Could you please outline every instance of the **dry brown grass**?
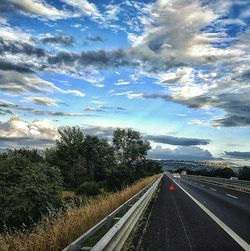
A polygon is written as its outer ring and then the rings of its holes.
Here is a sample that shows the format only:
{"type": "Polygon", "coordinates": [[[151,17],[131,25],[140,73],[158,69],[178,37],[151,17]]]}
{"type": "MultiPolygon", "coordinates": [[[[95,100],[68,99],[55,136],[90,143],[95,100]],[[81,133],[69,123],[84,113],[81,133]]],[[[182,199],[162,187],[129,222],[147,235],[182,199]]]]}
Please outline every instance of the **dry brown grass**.
{"type": "Polygon", "coordinates": [[[65,247],[81,235],[126,201],[148,184],[154,180],[158,176],[152,176],[139,181],[133,185],[119,192],[109,194],[101,195],[93,199],[89,199],[85,207],[81,208],[72,208],[65,213],[58,216],[53,222],[49,221],[45,221],[39,225],[29,233],[20,231],[20,232],[13,234],[8,234],[0,235],[0,251],[58,251],[65,247]]]}

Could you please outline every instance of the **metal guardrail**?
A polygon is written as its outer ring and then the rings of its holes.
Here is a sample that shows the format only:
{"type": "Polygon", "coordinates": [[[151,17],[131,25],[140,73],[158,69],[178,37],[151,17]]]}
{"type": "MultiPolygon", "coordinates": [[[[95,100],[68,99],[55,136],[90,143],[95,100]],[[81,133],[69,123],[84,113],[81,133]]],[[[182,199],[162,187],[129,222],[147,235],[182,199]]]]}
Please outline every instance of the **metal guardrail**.
{"type": "Polygon", "coordinates": [[[162,177],[162,175],[156,180],[151,183],[123,204],[101,221],[94,226],[84,234],[65,248],[64,247],[63,251],[71,251],[90,250],[94,251],[109,250],[120,250],[124,244],[130,233],[137,222],[142,213],[150,201],[158,186],[162,177]],[[84,246],[84,242],[88,241],[92,237],[104,226],[110,227],[108,231],[104,235],[94,246],[90,247],[84,246]],[[128,211],[120,218],[116,216],[123,211],[128,211]],[[112,226],[113,221],[119,219],[119,220],[116,224],[112,226]]]}
{"type": "Polygon", "coordinates": [[[232,180],[224,178],[210,177],[206,176],[190,175],[182,175],[182,177],[186,177],[185,176],[192,179],[200,180],[206,182],[215,184],[230,188],[246,192],[250,192],[250,181],[238,180],[232,180]]]}

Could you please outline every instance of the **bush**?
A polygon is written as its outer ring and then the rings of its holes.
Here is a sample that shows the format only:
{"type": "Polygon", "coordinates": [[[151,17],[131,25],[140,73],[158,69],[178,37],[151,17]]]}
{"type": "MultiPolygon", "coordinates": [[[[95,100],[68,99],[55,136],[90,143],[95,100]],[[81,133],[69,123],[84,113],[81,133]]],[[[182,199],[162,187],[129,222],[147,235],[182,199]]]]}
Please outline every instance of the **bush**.
{"type": "Polygon", "coordinates": [[[61,187],[62,181],[60,173],[58,169],[51,167],[46,163],[33,163],[25,156],[24,156],[19,152],[14,152],[7,157],[6,159],[1,161],[0,166],[0,188],[0,229],[2,228],[4,223],[9,227],[18,227],[23,224],[29,225],[41,218],[42,214],[47,214],[47,207],[59,207],[61,203],[61,187]]]}
{"type": "Polygon", "coordinates": [[[100,194],[101,191],[100,190],[98,186],[98,183],[97,183],[93,181],[88,181],[90,182],[85,182],[81,184],[79,188],[77,189],[77,193],[80,194],[90,196],[95,196],[99,194],[100,194]]]}

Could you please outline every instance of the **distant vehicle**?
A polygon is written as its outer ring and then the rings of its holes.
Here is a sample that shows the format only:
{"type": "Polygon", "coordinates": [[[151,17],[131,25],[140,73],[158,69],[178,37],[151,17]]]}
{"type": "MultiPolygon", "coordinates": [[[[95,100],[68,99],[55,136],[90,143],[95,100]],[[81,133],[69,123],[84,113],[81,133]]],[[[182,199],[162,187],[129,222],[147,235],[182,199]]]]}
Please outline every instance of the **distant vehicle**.
{"type": "Polygon", "coordinates": [[[173,177],[179,179],[180,179],[180,174],[178,173],[173,173],[173,177]]]}
{"type": "Polygon", "coordinates": [[[238,177],[230,177],[230,180],[238,180],[238,177]]]}

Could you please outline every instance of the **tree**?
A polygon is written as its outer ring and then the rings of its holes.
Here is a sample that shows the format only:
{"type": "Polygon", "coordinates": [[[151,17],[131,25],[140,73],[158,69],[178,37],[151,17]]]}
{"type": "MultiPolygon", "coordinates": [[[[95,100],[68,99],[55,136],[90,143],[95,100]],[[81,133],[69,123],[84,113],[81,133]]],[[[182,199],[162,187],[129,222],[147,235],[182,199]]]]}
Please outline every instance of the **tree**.
{"type": "Polygon", "coordinates": [[[46,162],[32,162],[27,156],[27,151],[23,156],[22,151],[14,151],[5,160],[1,161],[0,172],[0,218],[1,226],[4,223],[11,227],[18,227],[23,223],[28,224],[38,220],[42,214],[46,214],[48,206],[59,207],[61,202],[61,197],[60,197],[62,186],[62,181],[60,172],[57,168],[49,166],[46,162]]]}
{"type": "Polygon", "coordinates": [[[250,180],[250,167],[244,166],[244,167],[240,169],[239,174],[239,179],[246,180],[250,180]]]}
{"type": "Polygon", "coordinates": [[[84,135],[79,128],[73,127],[68,127],[58,131],[60,135],[60,139],[56,141],[56,145],[55,149],[46,151],[46,159],[50,164],[55,165],[59,167],[63,176],[65,185],[72,187],[78,187],[82,182],[87,173],[86,169],[86,161],[82,154],[83,148],[82,150],[84,139],[84,135]]]}
{"type": "Polygon", "coordinates": [[[113,144],[115,152],[116,159],[118,164],[124,164],[130,166],[132,166],[141,162],[146,159],[147,153],[147,151],[151,149],[149,142],[143,139],[139,132],[129,129],[123,129],[117,128],[113,133],[113,144]]]}
{"type": "Polygon", "coordinates": [[[64,180],[65,185],[73,188],[77,188],[85,181],[92,181],[96,179],[99,181],[105,178],[105,173],[110,166],[114,164],[114,152],[112,147],[106,139],[100,139],[96,136],[89,135],[85,135],[81,132],[79,128],[72,127],[72,128],[69,127],[62,130],[59,130],[60,138],[56,143],[56,147],[53,149],[48,149],[46,152],[46,159],[50,164],[58,166],[61,169],[64,180]]]}

